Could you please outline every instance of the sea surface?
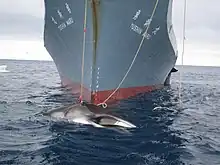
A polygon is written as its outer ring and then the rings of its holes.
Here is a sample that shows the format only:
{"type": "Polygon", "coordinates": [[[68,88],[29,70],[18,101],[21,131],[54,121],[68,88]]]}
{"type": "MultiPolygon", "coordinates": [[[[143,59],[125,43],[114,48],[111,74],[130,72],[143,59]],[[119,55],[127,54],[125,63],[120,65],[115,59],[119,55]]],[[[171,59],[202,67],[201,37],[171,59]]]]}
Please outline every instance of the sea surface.
{"type": "Polygon", "coordinates": [[[0,69],[0,165],[7,165],[93,165],[203,165],[220,165],[220,73],[220,68],[216,67],[209,67],[177,66],[182,76],[178,72],[173,74],[172,79],[172,85],[156,91],[123,101],[116,108],[117,115],[135,124],[138,128],[125,131],[118,131],[71,123],[59,122],[52,121],[40,115],[41,112],[76,101],[76,97],[71,95],[66,89],[60,87],[60,82],[59,75],[53,62],[29,61],[0,60],[0,65],[7,65],[7,71],[0,69]],[[178,80],[181,78],[181,86],[178,80]]]}

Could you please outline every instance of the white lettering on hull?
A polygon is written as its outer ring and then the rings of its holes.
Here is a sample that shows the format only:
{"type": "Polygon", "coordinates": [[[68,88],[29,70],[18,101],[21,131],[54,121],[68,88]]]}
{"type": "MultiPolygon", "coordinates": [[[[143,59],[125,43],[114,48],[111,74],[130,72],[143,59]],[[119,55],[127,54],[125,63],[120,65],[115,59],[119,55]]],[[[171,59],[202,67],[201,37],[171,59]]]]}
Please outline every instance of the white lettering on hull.
{"type": "Polygon", "coordinates": [[[51,21],[52,20],[54,24],[58,24],[54,18],[55,17],[51,17],[51,21]]]}
{"type": "MultiPolygon", "coordinates": [[[[148,18],[145,22],[144,24],[143,22],[143,28],[132,22],[130,26],[131,30],[137,33],[137,34],[142,36],[146,38],[146,39],[150,39],[154,34],[155,36],[160,29],[160,26],[159,26],[154,29],[152,27],[150,30],[149,26],[153,24],[150,23],[152,23],[152,19],[150,18],[148,18]],[[146,29],[148,29],[148,30],[146,33],[146,29]],[[148,32],[151,31],[150,33],[148,32]]],[[[139,9],[133,17],[132,19],[135,21],[137,21],[140,16],[141,18],[141,10],[139,9]]]]}
{"type": "Polygon", "coordinates": [[[137,20],[141,12],[141,10],[138,10],[135,15],[134,14],[133,20],[137,20]]]}
{"type": "Polygon", "coordinates": [[[74,22],[72,15],[72,12],[70,7],[68,3],[66,3],[65,2],[64,7],[63,9],[56,9],[55,12],[56,12],[55,16],[51,16],[51,20],[57,27],[60,31],[62,31],[68,27],[69,26],[73,24],[74,22]]]}
{"type": "Polygon", "coordinates": [[[141,34],[143,30],[139,27],[133,23],[131,25],[131,29],[135,32],[139,34],[141,34]]]}
{"type": "Polygon", "coordinates": [[[58,26],[58,27],[60,31],[61,31],[66,28],[66,25],[67,24],[63,23],[58,26]]]}
{"type": "Polygon", "coordinates": [[[72,13],[68,3],[65,3],[66,8],[70,15],[72,13]]]}
{"type": "Polygon", "coordinates": [[[71,17],[69,18],[64,22],[62,23],[58,26],[59,31],[60,30],[61,31],[68,27],[69,26],[74,23],[73,18],[71,17]]]}
{"type": "Polygon", "coordinates": [[[66,22],[67,26],[68,26],[74,23],[73,18],[71,16],[66,22]]]}

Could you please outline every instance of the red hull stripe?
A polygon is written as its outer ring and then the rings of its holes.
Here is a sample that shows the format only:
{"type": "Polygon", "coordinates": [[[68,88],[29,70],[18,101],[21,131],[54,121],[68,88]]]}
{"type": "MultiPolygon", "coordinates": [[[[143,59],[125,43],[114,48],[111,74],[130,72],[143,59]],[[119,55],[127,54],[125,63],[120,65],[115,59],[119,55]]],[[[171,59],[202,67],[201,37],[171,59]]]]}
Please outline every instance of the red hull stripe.
{"type": "MultiPolygon", "coordinates": [[[[152,86],[134,87],[122,88],[118,89],[118,91],[105,103],[109,104],[113,104],[117,102],[118,101],[129,98],[130,97],[137,95],[137,94],[150,92],[154,90],[159,88],[161,86],[157,85],[159,86],[152,86]]],[[[103,91],[99,91],[92,95],[93,103],[98,104],[104,102],[107,97],[108,99],[109,95],[111,95],[114,90],[107,90],[103,91]]]]}
{"type": "MultiPolygon", "coordinates": [[[[105,103],[109,104],[113,104],[117,102],[118,101],[137,95],[137,94],[150,92],[154,90],[162,87],[163,85],[153,85],[151,86],[133,87],[123,88],[121,88],[105,103]]],[[[94,104],[98,104],[104,102],[106,98],[108,98],[110,94],[111,95],[114,90],[109,90],[93,92],[92,95],[90,90],[86,88],[83,88],[83,100],[85,100],[94,104]]],[[[80,85],[79,83],[75,83],[66,79],[63,79],[62,81],[62,85],[70,89],[73,94],[79,94],[80,92],[80,85]]]]}

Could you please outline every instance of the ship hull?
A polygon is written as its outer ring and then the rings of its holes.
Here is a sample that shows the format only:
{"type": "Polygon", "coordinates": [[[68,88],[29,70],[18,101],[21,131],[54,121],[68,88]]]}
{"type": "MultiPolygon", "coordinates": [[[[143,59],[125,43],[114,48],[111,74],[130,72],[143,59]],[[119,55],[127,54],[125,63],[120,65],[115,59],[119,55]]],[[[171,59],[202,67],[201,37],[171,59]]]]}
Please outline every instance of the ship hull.
{"type": "Polygon", "coordinates": [[[84,29],[85,0],[66,0],[65,2],[57,0],[45,0],[45,29],[44,36],[45,46],[55,63],[61,78],[62,85],[70,88],[74,94],[80,94],[81,83],[83,87],[83,99],[96,104],[104,102],[111,103],[119,100],[128,98],[144,92],[149,92],[163,86],[170,72],[175,65],[177,57],[176,44],[174,33],[172,27],[172,0],[167,0],[159,1],[157,5],[155,0],[139,0],[138,2],[133,0],[120,1],[98,0],[88,1],[86,25],[86,29],[84,29]],[[84,65],[82,65],[83,46],[83,36],[85,32],[85,44],[84,65]],[[81,77],[82,66],[84,67],[83,78],[83,84],[81,77]],[[151,21],[150,20],[154,8],[156,9],[151,21]],[[113,92],[115,93],[107,100],[106,100],[113,92]],[[148,28],[147,34],[144,30],[148,28]],[[141,43],[144,36],[144,41],[141,45],[141,43]]]}

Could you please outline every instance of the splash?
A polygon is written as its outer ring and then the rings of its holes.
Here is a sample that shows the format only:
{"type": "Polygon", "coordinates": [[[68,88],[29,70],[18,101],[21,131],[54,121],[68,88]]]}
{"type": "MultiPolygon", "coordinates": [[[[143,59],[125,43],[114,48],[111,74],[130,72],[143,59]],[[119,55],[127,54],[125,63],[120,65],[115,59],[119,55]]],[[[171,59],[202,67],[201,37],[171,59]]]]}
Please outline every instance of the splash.
{"type": "Polygon", "coordinates": [[[7,65],[0,65],[0,72],[9,72],[7,69],[7,65]]]}

